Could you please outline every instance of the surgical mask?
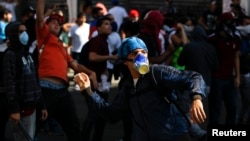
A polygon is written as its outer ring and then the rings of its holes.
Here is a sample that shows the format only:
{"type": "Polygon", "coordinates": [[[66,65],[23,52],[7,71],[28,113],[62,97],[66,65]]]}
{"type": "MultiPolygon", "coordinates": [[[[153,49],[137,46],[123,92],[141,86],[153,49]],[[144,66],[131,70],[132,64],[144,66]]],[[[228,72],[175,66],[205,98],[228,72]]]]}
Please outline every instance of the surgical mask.
{"type": "Polygon", "coordinates": [[[183,25],[185,31],[189,33],[195,28],[192,26],[183,25]]]}
{"type": "Polygon", "coordinates": [[[19,40],[23,45],[27,45],[28,43],[29,37],[26,31],[24,31],[20,34],[19,39],[19,40]]]}
{"type": "Polygon", "coordinates": [[[139,73],[143,75],[144,74],[148,73],[149,71],[149,62],[147,58],[143,55],[142,54],[138,54],[135,58],[133,62],[134,62],[134,67],[139,73]]]}

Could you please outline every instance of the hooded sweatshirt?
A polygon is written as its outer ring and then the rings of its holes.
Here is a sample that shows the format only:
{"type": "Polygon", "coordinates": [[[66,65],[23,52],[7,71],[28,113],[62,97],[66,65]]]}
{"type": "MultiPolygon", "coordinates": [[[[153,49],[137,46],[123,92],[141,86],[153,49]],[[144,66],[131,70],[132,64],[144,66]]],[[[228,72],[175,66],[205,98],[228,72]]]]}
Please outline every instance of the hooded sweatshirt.
{"type": "Polygon", "coordinates": [[[218,62],[217,61],[217,56],[216,51],[214,46],[207,42],[207,37],[206,33],[202,27],[198,25],[198,26],[195,27],[191,33],[191,42],[185,45],[184,46],[182,51],[178,59],[178,64],[181,65],[185,65],[187,71],[188,70],[192,70],[197,72],[201,74],[203,77],[205,81],[207,86],[210,86],[211,80],[212,71],[216,68],[218,62]]]}
{"type": "Polygon", "coordinates": [[[34,65],[34,62],[31,56],[28,52],[28,47],[22,44],[19,40],[19,26],[22,24],[18,22],[14,22],[9,24],[6,28],[6,36],[10,43],[10,45],[3,58],[3,76],[4,88],[7,100],[7,105],[9,113],[21,113],[21,116],[28,114],[24,112],[28,110],[31,115],[33,113],[29,111],[34,111],[37,105],[44,107],[41,97],[41,92],[37,77],[37,71],[34,65]]]}

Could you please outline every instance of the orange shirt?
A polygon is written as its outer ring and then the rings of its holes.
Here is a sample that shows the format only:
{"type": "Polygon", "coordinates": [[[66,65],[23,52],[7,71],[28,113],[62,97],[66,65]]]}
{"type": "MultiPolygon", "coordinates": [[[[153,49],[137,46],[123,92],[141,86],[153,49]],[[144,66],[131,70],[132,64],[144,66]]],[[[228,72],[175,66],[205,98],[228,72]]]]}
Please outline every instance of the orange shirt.
{"type": "Polygon", "coordinates": [[[43,51],[40,55],[39,60],[39,69],[38,67],[39,78],[50,77],[54,77],[59,78],[63,80],[67,83],[68,83],[68,79],[67,75],[68,69],[68,64],[73,61],[72,57],[68,54],[66,49],[61,42],[58,37],[50,33],[47,24],[44,24],[43,28],[41,30],[37,25],[36,28],[38,48],[38,51],[44,42],[44,46],[43,51]]]}

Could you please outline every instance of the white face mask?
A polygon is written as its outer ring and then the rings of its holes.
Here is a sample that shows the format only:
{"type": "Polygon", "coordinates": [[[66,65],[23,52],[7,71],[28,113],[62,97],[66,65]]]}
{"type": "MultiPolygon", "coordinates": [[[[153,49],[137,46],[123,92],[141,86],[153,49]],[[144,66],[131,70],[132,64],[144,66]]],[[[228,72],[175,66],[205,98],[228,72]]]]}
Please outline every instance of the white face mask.
{"type": "Polygon", "coordinates": [[[19,39],[19,40],[23,45],[27,45],[28,43],[29,37],[26,31],[24,31],[20,34],[19,39]]]}
{"type": "Polygon", "coordinates": [[[242,36],[247,37],[250,33],[250,25],[245,25],[247,26],[240,26],[236,27],[240,32],[242,36]]]}
{"type": "Polygon", "coordinates": [[[195,28],[192,26],[183,25],[185,31],[189,33],[195,28]]]}

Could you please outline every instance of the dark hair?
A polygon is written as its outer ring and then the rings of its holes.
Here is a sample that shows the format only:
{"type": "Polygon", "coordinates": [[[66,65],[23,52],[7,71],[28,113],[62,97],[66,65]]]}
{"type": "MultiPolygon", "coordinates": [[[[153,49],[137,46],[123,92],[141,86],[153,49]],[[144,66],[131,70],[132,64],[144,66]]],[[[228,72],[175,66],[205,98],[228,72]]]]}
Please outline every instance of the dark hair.
{"type": "Polygon", "coordinates": [[[140,30],[140,23],[139,22],[127,21],[125,22],[121,25],[120,30],[124,31],[127,37],[128,36],[133,36],[138,34],[140,30]]]}
{"type": "Polygon", "coordinates": [[[0,8],[0,19],[3,19],[4,18],[4,14],[8,14],[12,12],[8,9],[4,8],[0,8]]]}
{"type": "Polygon", "coordinates": [[[35,14],[36,12],[36,10],[31,6],[27,6],[29,7],[26,7],[22,10],[21,15],[22,16],[29,16],[29,14],[35,14]]]}
{"type": "Polygon", "coordinates": [[[115,5],[119,5],[119,0],[112,0],[112,4],[115,5]]]}
{"type": "Polygon", "coordinates": [[[117,27],[117,23],[114,21],[112,22],[111,23],[112,30],[113,32],[117,31],[118,25],[117,27]]]}
{"type": "Polygon", "coordinates": [[[186,24],[187,21],[191,20],[192,22],[192,19],[191,18],[187,16],[182,16],[184,17],[179,17],[181,18],[177,19],[177,23],[178,22],[182,24],[186,24]]]}
{"type": "Polygon", "coordinates": [[[18,35],[18,31],[19,27],[21,24],[22,23],[15,21],[17,22],[11,22],[8,24],[7,25],[5,29],[5,32],[6,38],[10,39],[14,39],[12,38],[16,35],[18,35]]]}
{"type": "Polygon", "coordinates": [[[92,4],[91,0],[86,0],[84,3],[83,8],[84,12],[88,7],[90,7],[92,8],[92,4]]]}
{"type": "Polygon", "coordinates": [[[99,18],[98,18],[96,23],[96,27],[100,27],[103,23],[103,22],[107,20],[110,21],[111,21],[110,18],[106,17],[107,16],[103,16],[99,18]]]}
{"type": "Polygon", "coordinates": [[[98,14],[102,9],[103,8],[97,7],[93,7],[92,12],[93,17],[94,16],[98,14]]]}
{"type": "Polygon", "coordinates": [[[19,37],[19,29],[20,25],[25,25],[20,22],[16,21],[15,22],[11,22],[7,25],[5,29],[5,34],[7,39],[7,41],[8,39],[10,44],[9,49],[19,52],[21,52],[28,53],[28,49],[29,49],[27,45],[24,45],[20,42],[19,37]]]}
{"type": "Polygon", "coordinates": [[[77,19],[79,19],[83,17],[84,16],[86,16],[86,14],[82,12],[79,12],[77,15],[77,19]]]}

